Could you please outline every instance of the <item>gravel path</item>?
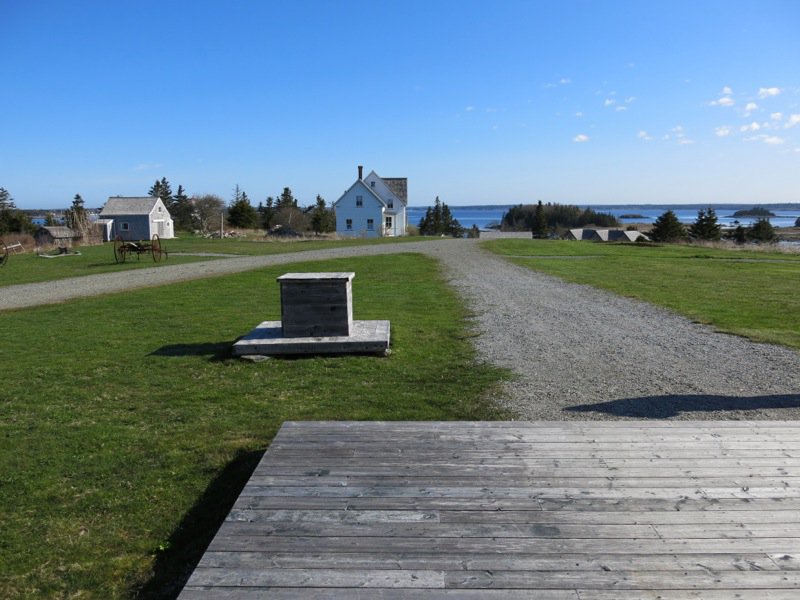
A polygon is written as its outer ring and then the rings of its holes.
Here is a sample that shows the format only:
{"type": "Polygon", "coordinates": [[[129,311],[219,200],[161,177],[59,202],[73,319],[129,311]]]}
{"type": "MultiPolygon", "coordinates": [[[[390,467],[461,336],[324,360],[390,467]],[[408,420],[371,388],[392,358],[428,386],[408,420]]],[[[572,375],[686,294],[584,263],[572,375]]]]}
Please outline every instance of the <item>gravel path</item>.
{"type": "Polygon", "coordinates": [[[475,325],[480,334],[475,341],[481,360],[511,369],[518,377],[506,385],[500,402],[524,419],[541,420],[642,418],[713,419],[800,419],[800,353],[778,346],[752,343],[738,337],[715,333],[711,328],[693,323],[666,310],[581,285],[572,284],[519,267],[481,250],[474,240],[441,240],[391,245],[343,248],[268,256],[233,258],[0,288],[0,308],[14,308],[57,302],[69,299],[308,260],[406,252],[423,252],[441,261],[452,285],[461,293],[476,316],[475,325]]]}

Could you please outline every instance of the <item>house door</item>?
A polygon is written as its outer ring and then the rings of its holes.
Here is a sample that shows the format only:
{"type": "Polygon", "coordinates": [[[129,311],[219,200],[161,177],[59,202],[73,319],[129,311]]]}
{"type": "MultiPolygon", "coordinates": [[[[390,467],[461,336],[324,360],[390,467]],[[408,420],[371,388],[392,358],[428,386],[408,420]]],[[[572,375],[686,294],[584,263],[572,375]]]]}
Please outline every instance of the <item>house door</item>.
{"type": "Polygon", "coordinates": [[[165,222],[162,220],[156,220],[155,222],[157,235],[161,238],[166,236],[165,229],[165,222]]]}
{"type": "Polygon", "coordinates": [[[391,216],[386,216],[385,219],[385,225],[384,229],[386,237],[387,236],[393,236],[393,217],[391,216]]]}

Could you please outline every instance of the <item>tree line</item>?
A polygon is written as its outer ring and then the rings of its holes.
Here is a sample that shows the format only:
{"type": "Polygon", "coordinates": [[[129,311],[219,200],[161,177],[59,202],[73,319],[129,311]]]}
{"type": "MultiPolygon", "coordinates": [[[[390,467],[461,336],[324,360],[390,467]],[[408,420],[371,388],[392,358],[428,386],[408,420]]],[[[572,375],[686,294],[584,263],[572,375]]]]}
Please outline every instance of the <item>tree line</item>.
{"type": "Polygon", "coordinates": [[[210,194],[188,197],[182,186],[178,187],[177,193],[173,196],[169,182],[165,177],[153,184],[148,193],[151,197],[159,197],[168,209],[178,230],[207,232],[220,228],[222,218],[229,227],[245,229],[262,229],[275,232],[282,231],[325,233],[335,230],[335,217],[332,208],[328,207],[324,199],[318,194],[314,205],[307,207],[300,207],[290,188],[286,186],[277,197],[268,196],[265,202],[259,202],[257,206],[253,206],[246,192],[236,184],[229,205],[217,195],[210,194]]]}
{"type": "MultiPolygon", "coordinates": [[[[710,208],[698,210],[697,219],[687,228],[683,225],[672,210],[668,210],[657,218],[648,235],[652,241],[668,243],[693,240],[708,241],[720,241],[723,237],[722,229],[719,224],[714,209],[710,208]]],[[[768,243],[776,241],[777,235],[773,226],[767,218],[759,218],[749,227],[738,226],[725,234],[725,238],[740,244],[749,242],[768,243]]]]}
{"type": "Polygon", "coordinates": [[[552,232],[565,229],[580,228],[590,225],[601,227],[619,227],[619,221],[611,214],[597,212],[589,208],[582,209],[577,206],[552,203],[543,204],[540,200],[536,205],[528,204],[511,207],[503,216],[500,227],[504,231],[531,231],[534,237],[546,237],[552,232]]]}

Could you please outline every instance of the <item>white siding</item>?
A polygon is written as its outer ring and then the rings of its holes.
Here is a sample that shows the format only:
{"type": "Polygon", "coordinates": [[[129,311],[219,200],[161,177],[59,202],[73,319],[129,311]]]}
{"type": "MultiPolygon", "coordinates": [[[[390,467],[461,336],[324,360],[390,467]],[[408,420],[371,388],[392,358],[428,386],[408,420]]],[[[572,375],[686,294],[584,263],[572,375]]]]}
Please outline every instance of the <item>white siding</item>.
{"type": "Polygon", "coordinates": [[[336,231],[338,236],[363,237],[379,237],[382,233],[382,226],[384,222],[384,205],[367,186],[363,181],[358,181],[335,203],[336,223],[336,231]],[[368,219],[373,220],[373,229],[368,229],[368,219]],[[346,227],[348,219],[352,221],[352,230],[346,227]],[[357,197],[361,197],[361,206],[357,206],[357,197]]]}

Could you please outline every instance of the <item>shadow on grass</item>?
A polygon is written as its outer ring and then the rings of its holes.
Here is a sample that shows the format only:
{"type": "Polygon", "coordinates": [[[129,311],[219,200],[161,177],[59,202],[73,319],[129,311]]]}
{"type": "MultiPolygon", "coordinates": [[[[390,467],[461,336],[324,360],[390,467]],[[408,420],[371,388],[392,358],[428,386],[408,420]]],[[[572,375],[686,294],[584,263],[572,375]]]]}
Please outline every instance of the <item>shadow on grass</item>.
{"type": "Polygon", "coordinates": [[[189,344],[173,344],[164,346],[152,352],[150,356],[164,356],[169,357],[192,356],[210,356],[212,360],[224,360],[231,357],[231,349],[234,341],[225,341],[223,342],[209,342],[189,344]]]}
{"type": "Polygon", "coordinates": [[[785,394],[783,395],[748,396],[739,397],[720,395],[670,395],[630,398],[569,407],[564,409],[571,412],[602,413],[611,415],[647,419],[662,419],[675,417],[683,413],[723,411],[738,411],[800,408],[800,394],[785,394]]]}
{"type": "Polygon", "coordinates": [[[262,451],[245,452],[240,450],[235,457],[211,483],[169,538],[167,549],[158,554],[154,567],[153,577],[139,589],[133,590],[131,597],[139,599],[167,600],[176,598],[184,586],[263,455],[262,451]]]}

